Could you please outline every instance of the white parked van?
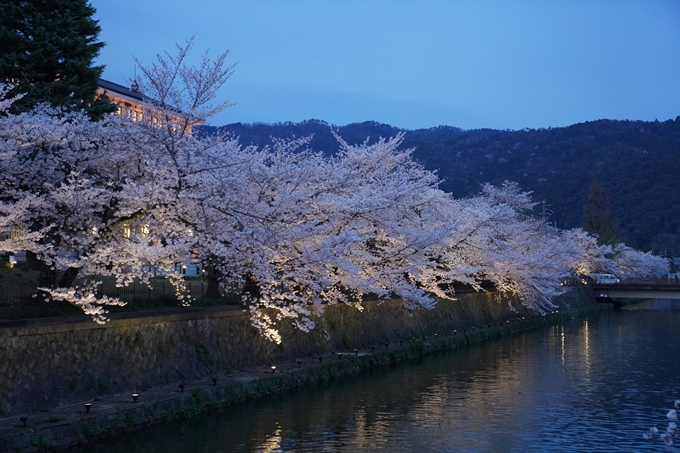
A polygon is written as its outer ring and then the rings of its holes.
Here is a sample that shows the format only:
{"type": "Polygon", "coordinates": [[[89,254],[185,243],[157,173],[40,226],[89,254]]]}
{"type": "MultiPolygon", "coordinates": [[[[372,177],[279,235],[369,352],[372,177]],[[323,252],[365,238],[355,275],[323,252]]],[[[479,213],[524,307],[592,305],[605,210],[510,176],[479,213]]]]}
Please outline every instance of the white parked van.
{"type": "Polygon", "coordinates": [[[596,284],[615,284],[620,283],[619,278],[612,274],[600,273],[594,273],[589,275],[594,279],[596,284]]]}

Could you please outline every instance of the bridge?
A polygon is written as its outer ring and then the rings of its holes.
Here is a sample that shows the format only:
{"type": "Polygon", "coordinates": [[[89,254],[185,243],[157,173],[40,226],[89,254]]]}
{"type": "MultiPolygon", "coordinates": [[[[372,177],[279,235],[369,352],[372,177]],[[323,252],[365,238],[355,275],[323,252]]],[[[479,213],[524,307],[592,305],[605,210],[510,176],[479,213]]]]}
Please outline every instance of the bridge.
{"type": "Polygon", "coordinates": [[[674,278],[643,278],[639,279],[624,279],[617,283],[606,284],[600,283],[596,283],[592,284],[593,292],[597,299],[627,298],[638,299],[680,299],[680,279],[674,278]]]}

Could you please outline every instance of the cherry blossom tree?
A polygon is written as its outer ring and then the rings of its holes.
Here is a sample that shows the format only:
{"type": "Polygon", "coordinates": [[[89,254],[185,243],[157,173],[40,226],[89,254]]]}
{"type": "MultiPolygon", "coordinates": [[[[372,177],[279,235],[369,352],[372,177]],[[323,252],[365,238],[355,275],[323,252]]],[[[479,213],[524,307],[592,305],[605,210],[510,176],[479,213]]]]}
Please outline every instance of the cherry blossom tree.
{"type": "Polygon", "coordinates": [[[541,220],[526,215],[534,206],[529,193],[520,191],[517,184],[508,182],[499,187],[484,185],[480,196],[458,201],[458,210],[465,213],[465,223],[457,230],[453,257],[479,269],[472,275],[477,279],[492,282],[498,291],[519,296],[525,305],[542,312],[553,307],[551,299],[565,290],[559,283],[570,272],[577,254],[574,244],[561,238],[560,232],[541,220]]]}
{"type": "Polygon", "coordinates": [[[562,233],[564,240],[574,243],[578,249],[578,258],[573,269],[573,273],[579,275],[586,275],[594,273],[609,273],[618,274],[616,264],[608,257],[613,255],[613,248],[609,245],[598,245],[597,237],[589,234],[580,228],[567,230],[562,233]]]}
{"type": "Polygon", "coordinates": [[[308,139],[277,141],[270,147],[260,149],[221,137],[199,140],[187,133],[112,116],[94,124],[78,112],[56,117],[46,108],[2,119],[3,225],[31,224],[31,232],[3,248],[33,250],[51,267],[63,266],[69,268],[59,285],[42,287],[54,298],[67,300],[102,318],[96,304],[117,301],[93,297],[99,276],[114,275],[121,286],[138,279],[149,282],[149,264],[165,270],[181,292],[182,279],[173,267],[190,248],[216,263],[211,270],[223,284],[238,282],[245,276],[259,285],[259,293],[248,301],[254,325],[274,341],[280,341],[276,322],[289,317],[303,331],[314,327],[313,317],[323,312],[325,304],[348,303],[360,309],[365,296],[403,298],[409,308],[432,308],[438,298],[454,298],[453,282],[464,282],[479,288],[481,280],[492,281],[500,291],[518,295],[529,306],[540,311],[551,307],[551,297],[561,293],[560,280],[571,272],[594,267],[605,251],[582,231],[561,232],[525,214],[533,205],[529,195],[510,182],[500,187],[484,186],[480,196],[457,201],[437,188],[438,178],[411,159],[411,150],[400,150],[402,136],[351,146],[338,137],[339,153],[329,158],[306,148],[308,139]],[[81,287],[70,288],[75,274],[90,280],[81,287]]]}
{"type": "MultiPolygon", "coordinates": [[[[121,304],[115,299],[96,296],[102,276],[113,276],[121,287],[137,280],[150,284],[151,266],[164,272],[176,288],[179,299],[188,305],[183,278],[175,266],[190,250],[200,254],[212,284],[238,288],[245,280],[258,290],[244,296],[254,326],[271,341],[280,342],[279,325],[287,319],[304,332],[314,328],[314,320],[328,304],[345,303],[360,309],[366,297],[403,299],[409,309],[432,308],[439,299],[454,299],[454,283],[464,283],[481,290],[482,281],[492,282],[500,293],[516,294],[525,305],[540,312],[551,309],[553,297],[567,290],[559,283],[570,274],[609,271],[624,275],[661,275],[665,264],[659,258],[624,247],[597,246],[597,240],[580,229],[561,231],[530,215],[535,203],[517,184],[485,185],[478,196],[458,200],[438,188],[439,177],[412,160],[412,149],[401,149],[403,135],[352,145],[337,136],[338,152],[329,158],[308,148],[310,138],[274,140],[270,147],[242,146],[235,137],[214,136],[198,139],[191,128],[229,104],[209,105],[232,71],[223,52],[214,61],[205,56],[197,67],[186,66],[191,39],[173,55],[159,56],[151,66],[140,65],[143,77],[137,84],[149,105],[140,120],[111,114],[94,123],[82,112],[57,113],[45,105],[20,115],[0,115],[0,231],[25,227],[25,232],[0,241],[0,250],[33,252],[45,263],[41,289],[49,297],[77,304],[99,322],[105,321],[104,304],[121,304]],[[67,269],[57,284],[53,276],[58,267],[67,269]]],[[[0,107],[5,113],[12,101],[0,95],[0,107]]]]}
{"type": "Polygon", "coordinates": [[[210,117],[232,105],[229,101],[212,104],[218,92],[232,74],[235,65],[227,65],[226,60],[230,50],[220,53],[213,60],[206,50],[196,67],[187,64],[193,44],[194,37],[187,39],[184,45],[176,44],[176,54],[166,53],[157,55],[155,61],[146,64],[135,57],[135,61],[140,69],[142,76],[132,82],[143,96],[146,104],[143,124],[149,126],[148,132],[168,146],[174,143],[172,139],[181,139],[191,134],[193,126],[203,123],[210,117]]]}
{"type": "MultiPolygon", "coordinates": [[[[308,140],[276,141],[271,148],[258,149],[232,146],[229,165],[220,165],[221,171],[211,171],[211,197],[200,202],[205,221],[195,229],[213,253],[229,264],[230,269],[224,274],[239,278],[245,274],[259,285],[258,298],[250,305],[255,324],[278,341],[264,308],[274,308],[280,318],[292,318],[298,327],[306,331],[313,327],[312,315],[322,313],[324,304],[342,302],[361,308],[362,298],[368,293],[384,298],[396,294],[413,304],[431,307],[434,303],[426,288],[444,295],[433,276],[438,271],[429,262],[432,255],[430,248],[451,229],[428,220],[436,210],[436,203],[451,197],[435,188],[436,177],[411,161],[409,151],[398,151],[401,137],[371,145],[350,146],[340,140],[341,152],[331,159],[305,149],[308,140]]],[[[451,273],[438,270],[444,280],[452,281],[451,273]]]]}
{"type": "MultiPolygon", "coordinates": [[[[3,248],[12,251],[25,250],[36,254],[43,263],[40,280],[41,290],[57,299],[65,299],[85,307],[93,314],[103,312],[93,307],[91,294],[96,283],[92,282],[77,290],[70,288],[76,276],[115,275],[121,285],[132,280],[136,273],[127,270],[137,268],[143,255],[125,231],[153,210],[158,201],[155,196],[163,187],[148,179],[146,169],[150,160],[128,137],[132,127],[124,119],[109,115],[103,121],[92,122],[84,112],[56,112],[44,104],[31,112],[4,116],[0,122],[0,152],[4,157],[0,163],[2,173],[0,177],[2,222],[13,228],[24,224],[29,232],[4,241],[3,248]],[[57,267],[67,268],[60,282],[55,281],[57,267]]],[[[98,300],[103,303],[117,302],[104,298],[98,300]]]]}
{"type": "Polygon", "coordinates": [[[613,260],[618,270],[617,274],[625,278],[664,277],[669,273],[669,260],[665,258],[653,255],[651,252],[642,252],[631,248],[623,244],[618,244],[613,250],[614,253],[613,260]]]}
{"type": "Polygon", "coordinates": [[[183,191],[189,191],[186,178],[207,168],[200,154],[214,144],[191,139],[191,125],[216,108],[204,109],[215,93],[205,86],[220,87],[231,69],[222,70],[226,54],[222,54],[211,66],[206,58],[198,69],[185,67],[182,62],[190,42],[175,62],[180,69],[161,64],[164,73],[156,73],[157,80],[167,80],[167,70],[180,74],[186,86],[182,95],[192,103],[189,114],[161,101],[150,104],[148,116],[137,122],[125,117],[109,115],[94,123],[81,112],[63,113],[45,105],[18,116],[5,113],[15,99],[3,99],[2,107],[5,114],[0,120],[0,190],[0,228],[11,230],[24,225],[28,231],[2,242],[3,249],[11,251],[24,250],[37,255],[43,263],[40,281],[44,294],[82,306],[100,322],[105,311],[97,304],[121,303],[107,298],[94,299],[93,295],[99,282],[89,278],[113,275],[120,285],[126,285],[138,278],[148,282],[150,262],[167,273],[181,294],[182,280],[173,269],[194,241],[180,214],[183,191]],[[57,285],[54,279],[58,266],[68,268],[57,285]],[[86,282],[77,288],[70,288],[79,274],[86,282]]]}

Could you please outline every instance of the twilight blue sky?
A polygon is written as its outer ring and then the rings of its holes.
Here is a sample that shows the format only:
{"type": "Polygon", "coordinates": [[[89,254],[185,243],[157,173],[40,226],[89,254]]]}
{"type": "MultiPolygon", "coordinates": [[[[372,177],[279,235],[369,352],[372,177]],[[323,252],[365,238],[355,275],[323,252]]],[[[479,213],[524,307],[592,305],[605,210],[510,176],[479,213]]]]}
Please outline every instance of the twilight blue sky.
{"type": "Polygon", "coordinates": [[[486,127],[504,129],[555,127],[604,118],[616,119],[665,120],[680,115],[680,0],[410,0],[194,0],[187,2],[148,0],[91,0],[102,30],[99,38],[107,44],[96,63],[106,65],[104,78],[126,85],[134,72],[133,55],[146,62],[195,34],[194,56],[198,57],[209,48],[212,55],[230,47],[229,62],[238,63],[234,74],[224,86],[220,99],[237,103],[210,121],[214,126],[234,122],[276,122],[320,119],[336,125],[372,120],[410,129],[446,124],[466,129],[486,127]]]}

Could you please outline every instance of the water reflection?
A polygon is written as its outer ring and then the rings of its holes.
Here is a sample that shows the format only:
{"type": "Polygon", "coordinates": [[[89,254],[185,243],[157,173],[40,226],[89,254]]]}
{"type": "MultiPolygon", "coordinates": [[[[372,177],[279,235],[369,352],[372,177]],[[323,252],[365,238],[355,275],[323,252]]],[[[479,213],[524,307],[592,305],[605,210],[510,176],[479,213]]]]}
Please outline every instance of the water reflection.
{"type": "Polygon", "coordinates": [[[673,399],[680,396],[680,364],[675,358],[680,342],[677,335],[680,313],[669,305],[661,311],[652,311],[653,306],[618,311],[561,326],[553,326],[424,360],[420,363],[402,366],[347,382],[314,389],[275,401],[234,409],[229,413],[202,419],[191,424],[164,428],[123,440],[114,445],[97,447],[96,451],[105,453],[138,452],[368,452],[458,451],[463,452],[565,452],[660,451],[661,443],[642,439],[642,432],[654,424],[661,428],[673,399]]]}

